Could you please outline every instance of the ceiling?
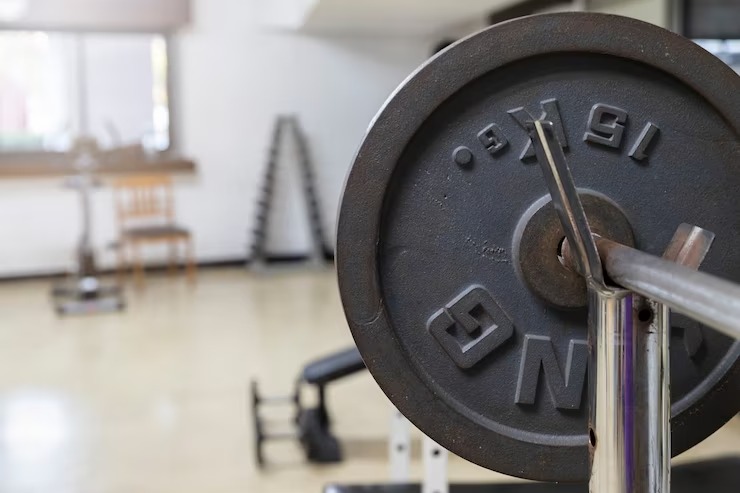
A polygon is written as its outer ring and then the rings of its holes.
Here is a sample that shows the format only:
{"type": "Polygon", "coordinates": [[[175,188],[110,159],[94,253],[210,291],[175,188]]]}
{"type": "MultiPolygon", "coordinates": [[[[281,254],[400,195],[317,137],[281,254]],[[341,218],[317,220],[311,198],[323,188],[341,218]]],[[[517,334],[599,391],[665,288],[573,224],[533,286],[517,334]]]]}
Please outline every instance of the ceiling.
{"type": "Polygon", "coordinates": [[[290,21],[283,23],[285,27],[292,27],[303,31],[338,34],[412,36],[429,35],[442,31],[446,28],[480,18],[493,11],[518,3],[523,0],[308,0],[271,0],[272,4],[282,3],[294,7],[299,4],[304,11],[298,13],[294,10],[283,9],[286,20],[290,16],[290,21]]]}

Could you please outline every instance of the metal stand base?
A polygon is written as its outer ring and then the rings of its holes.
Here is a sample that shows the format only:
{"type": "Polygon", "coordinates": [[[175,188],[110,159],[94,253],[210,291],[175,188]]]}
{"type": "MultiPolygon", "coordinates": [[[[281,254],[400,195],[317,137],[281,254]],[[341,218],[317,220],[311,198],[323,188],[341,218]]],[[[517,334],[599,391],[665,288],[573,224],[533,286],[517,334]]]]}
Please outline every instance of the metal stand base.
{"type": "MultiPolygon", "coordinates": [[[[704,491],[714,493],[737,493],[740,482],[740,457],[731,457],[712,460],[677,466],[672,469],[673,482],[671,487],[672,493],[694,493],[704,491]]],[[[449,493],[588,493],[588,484],[580,484],[516,483],[511,484],[450,484],[449,493]]],[[[421,484],[379,484],[377,485],[330,485],[325,488],[324,493],[421,493],[422,489],[421,484]]]]}
{"type": "Polygon", "coordinates": [[[60,283],[54,286],[52,292],[56,312],[60,315],[76,315],[102,313],[121,311],[126,307],[119,285],[105,285],[100,283],[97,278],[90,277],[60,283]]]}

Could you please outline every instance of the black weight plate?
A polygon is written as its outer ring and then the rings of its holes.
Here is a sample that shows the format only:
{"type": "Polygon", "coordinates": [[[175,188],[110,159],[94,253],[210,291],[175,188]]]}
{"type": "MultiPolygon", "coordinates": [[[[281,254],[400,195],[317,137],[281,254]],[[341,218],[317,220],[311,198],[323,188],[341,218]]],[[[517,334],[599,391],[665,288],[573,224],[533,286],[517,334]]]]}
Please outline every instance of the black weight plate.
{"type": "MultiPolygon", "coordinates": [[[[545,274],[525,273],[530,264],[557,254],[557,236],[548,220],[546,187],[538,165],[524,154],[529,139],[516,120],[546,113],[567,142],[566,154],[577,184],[605,222],[619,222],[622,239],[659,256],[682,221],[715,231],[718,238],[701,269],[740,282],[740,143],[740,79],[728,67],[693,43],[660,28],[627,18],[595,14],[557,14],[525,18],[497,25],[455,44],[421,67],[393,95],[372,124],[348,178],[339,217],[337,259],[342,299],[352,333],[370,371],[391,400],[420,429],[454,453],[490,469],[530,479],[557,481],[586,481],[588,472],[585,396],[586,313],[577,299],[579,278],[562,280],[570,295],[551,297],[554,287],[535,284],[561,274],[550,262],[538,266],[545,274]],[[539,228],[549,241],[537,240],[539,228]]],[[[678,454],[704,439],[740,410],[740,343],[677,316],[672,335],[673,454],[678,454]]]]}

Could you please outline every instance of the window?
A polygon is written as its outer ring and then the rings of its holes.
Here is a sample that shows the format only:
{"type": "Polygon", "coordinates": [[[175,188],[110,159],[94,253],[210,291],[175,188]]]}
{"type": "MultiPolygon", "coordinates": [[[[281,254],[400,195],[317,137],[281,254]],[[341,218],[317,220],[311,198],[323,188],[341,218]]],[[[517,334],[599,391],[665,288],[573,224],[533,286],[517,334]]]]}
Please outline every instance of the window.
{"type": "Polygon", "coordinates": [[[696,39],[694,41],[705,49],[724,61],[733,68],[736,72],[740,73],[740,40],[727,40],[705,39],[696,39]]]}
{"type": "Polygon", "coordinates": [[[681,14],[683,21],[683,34],[689,38],[704,39],[740,39],[740,3],[736,0],[683,0],[681,14]]]}
{"type": "Polygon", "coordinates": [[[162,36],[150,34],[85,34],[32,31],[2,31],[0,35],[0,151],[66,151],[77,136],[86,135],[95,137],[103,148],[139,143],[148,150],[166,150],[170,143],[169,126],[168,64],[166,39],[162,36]]]}

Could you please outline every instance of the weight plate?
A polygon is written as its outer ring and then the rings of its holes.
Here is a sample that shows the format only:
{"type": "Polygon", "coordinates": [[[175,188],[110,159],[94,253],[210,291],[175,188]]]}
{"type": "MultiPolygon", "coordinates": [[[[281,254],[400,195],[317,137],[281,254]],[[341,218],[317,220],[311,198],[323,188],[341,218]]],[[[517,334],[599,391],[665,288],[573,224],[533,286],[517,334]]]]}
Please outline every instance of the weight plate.
{"type": "MultiPolygon", "coordinates": [[[[714,231],[718,238],[701,269],[740,282],[740,143],[740,79],[727,66],[691,42],[662,29],[634,20],[608,15],[573,13],[527,17],[492,27],[455,44],[422,66],[394,93],[374,121],[348,177],[338,224],[337,262],[342,299],[352,333],[370,371],[393,403],[420,429],[449,450],[484,467],[524,478],[555,481],[586,481],[588,472],[586,409],[586,311],[576,276],[567,277],[556,260],[559,235],[541,172],[534,159],[522,121],[545,117],[553,122],[566,151],[574,178],[590,208],[589,216],[644,251],[661,256],[679,223],[688,222],[714,231]]],[[[704,439],[740,410],[740,344],[682,317],[675,317],[672,332],[673,454],[678,454],[704,439]]]]}

